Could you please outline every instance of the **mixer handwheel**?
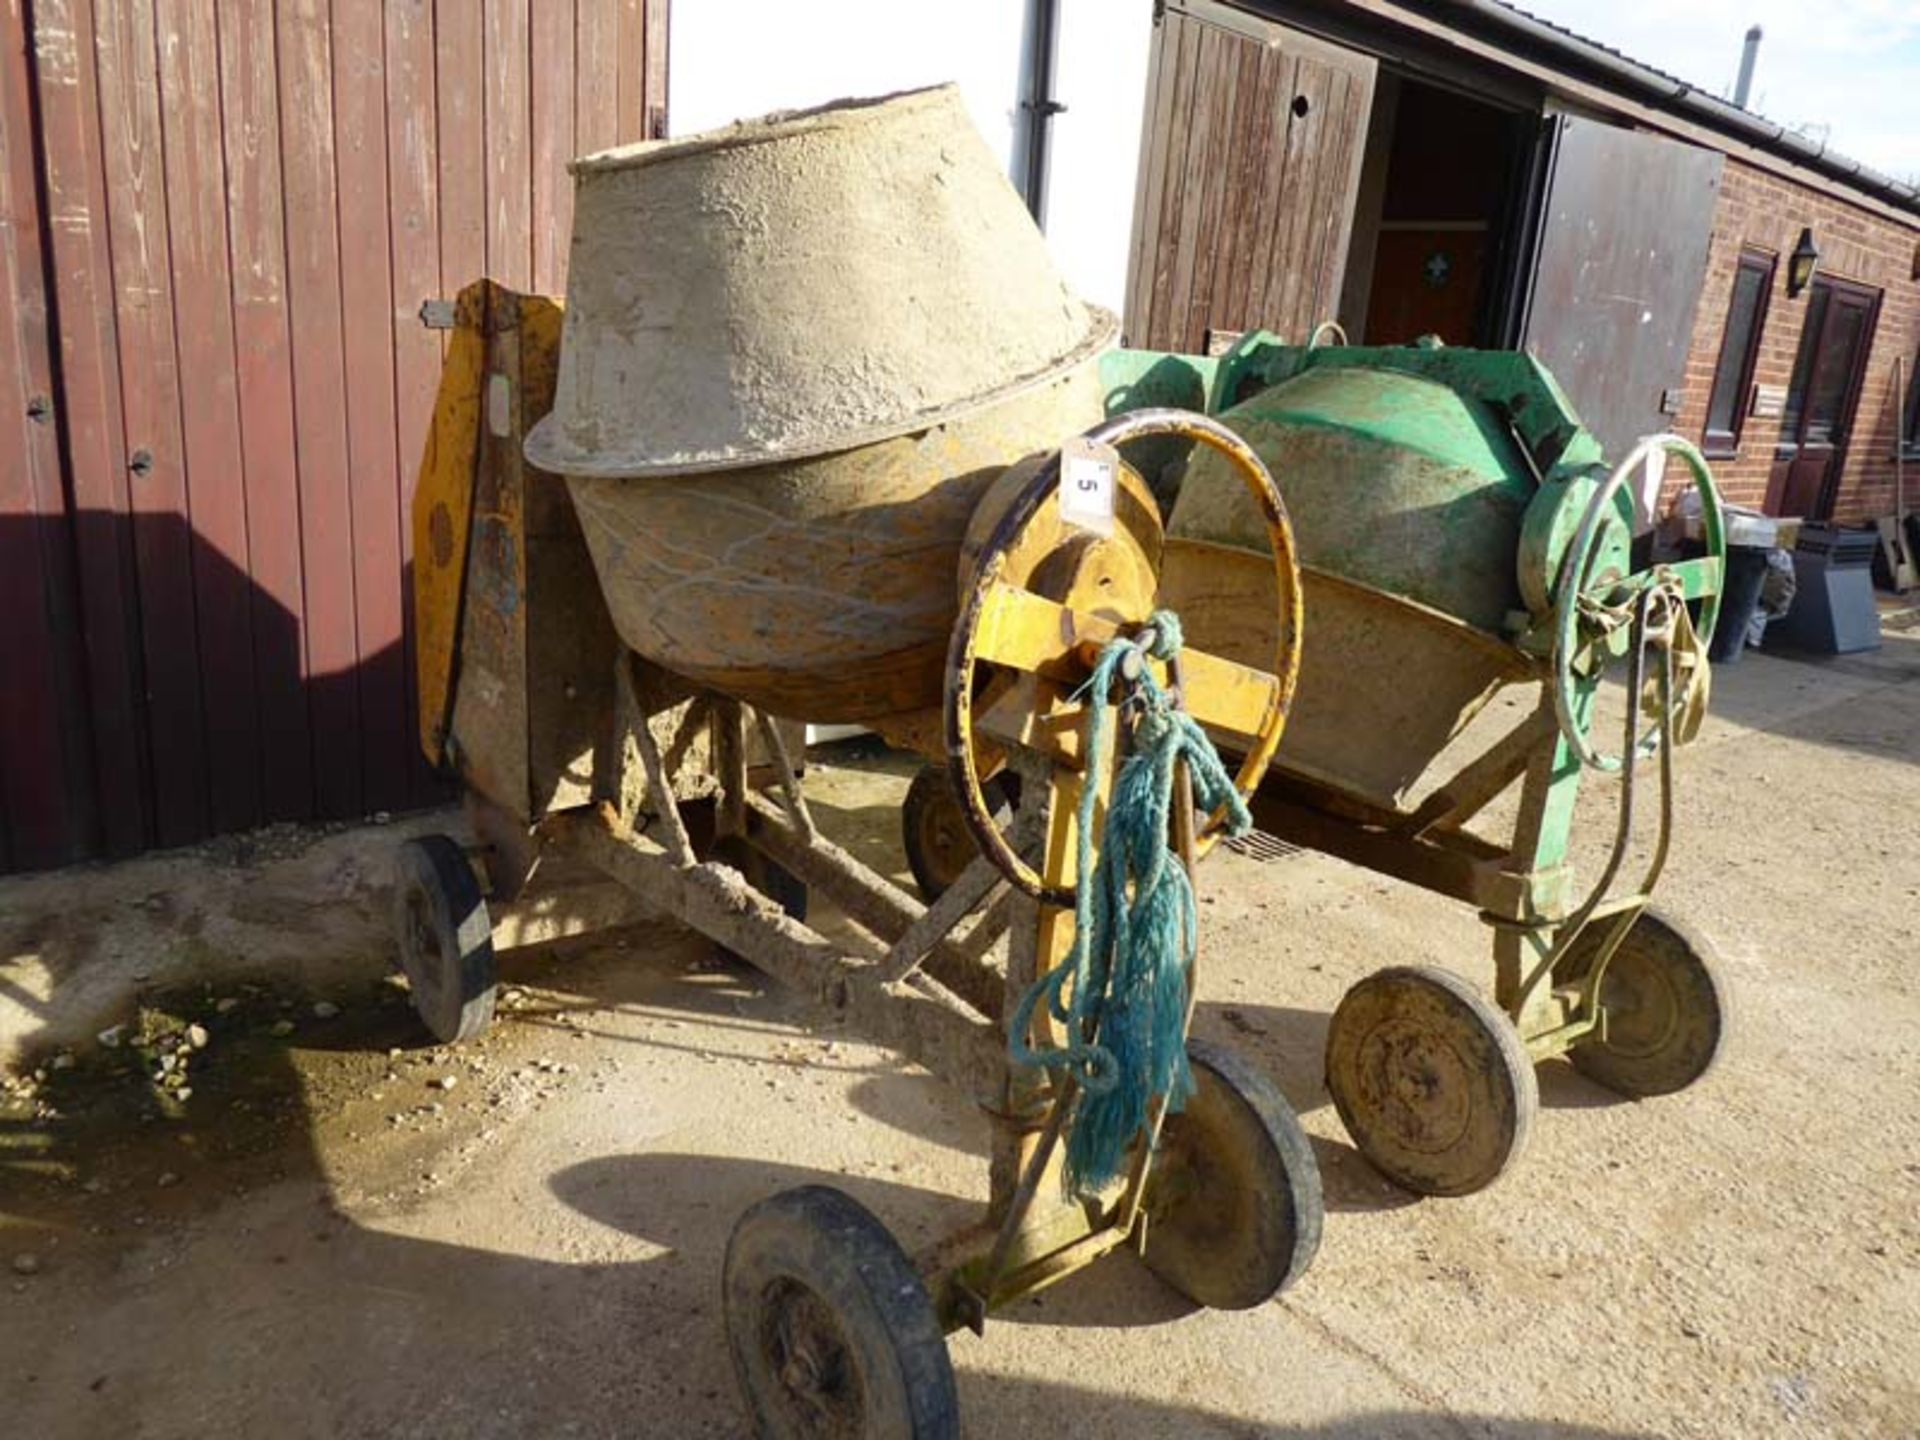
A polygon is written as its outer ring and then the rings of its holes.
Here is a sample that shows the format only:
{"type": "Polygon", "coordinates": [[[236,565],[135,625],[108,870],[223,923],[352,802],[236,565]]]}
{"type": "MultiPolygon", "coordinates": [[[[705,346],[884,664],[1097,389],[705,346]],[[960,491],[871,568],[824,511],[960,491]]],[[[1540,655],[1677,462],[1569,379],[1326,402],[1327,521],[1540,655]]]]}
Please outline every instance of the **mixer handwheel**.
{"type": "MultiPolygon", "coordinates": [[[[1727,991],[1719,976],[1714,948],[1700,935],[1651,907],[1640,915],[1610,958],[1600,983],[1598,1000],[1605,1013],[1604,1039],[1598,1032],[1577,1043],[1567,1054],[1573,1066],[1589,1078],[1625,1096],[1647,1097],[1678,1092],[1704,1076],[1718,1060],[1724,1044],[1729,1013],[1727,991]]],[[[1585,979],[1605,932],[1605,923],[1590,925],[1555,968],[1555,981],[1564,984],[1585,979]]]]}
{"type": "MultiPolygon", "coordinates": [[[[1116,639],[1138,637],[1153,613],[1159,562],[1158,511],[1138,530],[1152,532],[1152,548],[1125,555],[1076,530],[1059,499],[1069,451],[1064,448],[1010,469],[981,502],[965,544],[965,598],[949,649],[944,704],[944,739],[955,791],[979,849],[1017,889],[1053,905],[1072,906],[1073,886],[1044,879],[996,827],[983,788],[978,710],[1026,692],[1040,722],[1015,740],[1042,749],[1076,724],[1072,712],[1085,701],[1079,690],[1100,651],[1116,639]],[[1046,592],[1058,588],[1055,560],[1071,581],[1064,596],[1046,592]],[[1108,570],[1094,559],[1104,549],[1116,563],[1108,570]]],[[[1281,605],[1271,670],[1254,669],[1187,647],[1180,651],[1178,684],[1186,713],[1209,730],[1231,735],[1243,758],[1233,781],[1243,796],[1251,795],[1268,768],[1284,726],[1299,668],[1300,573],[1288,518],[1271,473],[1246,441],[1215,419],[1172,409],[1147,409],[1123,414],[1090,430],[1075,443],[1097,455],[1152,436],[1180,437],[1222,453],[1244,484],[1265,526],[1281,605]]],[[[1203,856],[1225,830],[1225,805],[1200,826],[1193,847],[1203,856]]],[[[1124,477],[1115,475],[1110,488],[1114,538],[1137,529],[1120,521],[1119,503],[1131,498],[1124,477]]],[[[1102,762],[1099,756],[1066,761],[1055,751],[1055,761],[1073,769],[1102,762]]]]}
{"type": "Polygon", "coordinates": [[[400,964],[408,980],[413,1007],[433,1037],[444,1044],[473,1038],[489,1027],[494,1011],[498,976],[489,915],[474,869],[461,847],[449,836],[436,834],[410,839],[400,846],[395,864],[394,915],[400,964]]]}
{"type": "Polygon", "coordinates": [[[1390,1180],[1421,1195],[1459,1196],[1483,1189],[1501,1177],[1522,1153],[1538,1103],[1537,1083],[1530,1057],[1508,1018],[1460,977],[1426,966],[1377,971],[1346,992],[1330,1024],[1325,1077],[1340,1117],[1361,1153],[1390,1180]]]}
{"type": "Polygon", "coordinates": [[[1145,1193],[1145,1264],[1181,1294],[1210,1309],[1247,1309],[1263,1303],[1296,1281],[1312,1261],[1320,1239],[1323,1215],[1321,1181],[1312,1146],[1285,1098],[1273,1081],[1230,1049],[1195,1040],[1188,1048],[1196,1089],[1182,1111],[1167,1118],[1145,1193]]]}
{"type": "Polygon", "coordinates": [[[945,1440],[958,1434],[958,1399],[944,1335],[925,1287],[911,1261],[882,1224],[860,1204],[829,1186],[808,1186],[778,1193],[745,1212],[733,1230],[724,1261],[723,1302],[729,1347],[755,1433],[770,1440],[800,1437],[857,1440],[945,1440]]]}

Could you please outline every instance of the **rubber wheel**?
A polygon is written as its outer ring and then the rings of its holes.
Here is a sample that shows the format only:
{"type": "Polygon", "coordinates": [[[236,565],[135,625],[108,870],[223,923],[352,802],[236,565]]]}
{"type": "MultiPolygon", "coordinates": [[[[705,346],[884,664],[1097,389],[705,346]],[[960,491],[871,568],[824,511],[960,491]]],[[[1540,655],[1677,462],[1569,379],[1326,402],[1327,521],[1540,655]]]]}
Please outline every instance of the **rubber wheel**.
{"type": "MultiPolygon", "coordinates": [[[[931,904],[952,885],[980,853],[964,817],[946,764],[927,764],[914,777],[902,806],[903,842],[909,866],[923,898],[931,904]]],[[[1002,771],[983,783],[982,794],[997,818],[1010,813],[1015,797],[1015,782],[1010,772],[1002,771]]]]}
{"type": "MultiPolygon", "coordinates": [[[[1599,999],[1606,1015],[1606,1038],[1591,1037],[1576,1044],[1567,1054],[1576,1070],[1621,1095],[1638,1098],[1679,1092],[1707,1074],[1720,1058],[1729,1024],[1730,1005],[1713,946],[1702,935],[1651,907],[1642,913],[1615,951],[1602,978],[1599,999]]],[[[1588,927],[1556,968],[1556,983],[1569,984],[1585,978],[1606,930],[1603,922],[1588,927]]]]}
{"type": "Polygon", "coordinates": [[[1395,967],[1369,976],[1347,992],[1331,1020],[1326,1059],[1326,1081],[1344,1125],[1362,1154],[1387,1178],[1418,1195],[1458,1196],[1484,1189],[1502,1176],[1522,1154],[1539,1103],[1532,1061],[1508,1018],[1464,980],[1448,972],[1426,967],[1395,967]]]}
{"type": "Polygon", "coordinates": [[[400,966],[408,981],[413,1007],[430,1034],[441,1043],[464,1041],[482,1034],[494,1016],[498,972],[491,938],[491,922],[475,871],[461,847],[451,837],[436,834],[408,840],[399,847],[395,863],[394,914],[400,966]]]}
{"type": "Polygon", "coordinates": [[[1228,1049],[1194,1040],[1188,1048],[1197,1089],[1183,1109],[1166,1120],[1144,1202],[1147,1223],[1144,1256],[1147,1267],[1187,1298],[1207,1308],[1236,1310],[1257,1307],[1294,1283],[1308,1268],[1318,1248],[1323,1222],[1322,1190],[1317,1162],[1308,1138],[1279,1088],[1262,1072],[1228,1049]]]}
{"type": "Polygon", "coordinates": [[[959,1435],[958,1400],[950,1358],[931,1300],[914,1265],[882,1224],[867,1209],[836,1189],[811,1185],[778,1193],[745,1212],[732,1231],[724,1261],[723,1302],[727,1335],[740,1388],[757,1435],[774,1440],[942,1440],[959,1435]]]}

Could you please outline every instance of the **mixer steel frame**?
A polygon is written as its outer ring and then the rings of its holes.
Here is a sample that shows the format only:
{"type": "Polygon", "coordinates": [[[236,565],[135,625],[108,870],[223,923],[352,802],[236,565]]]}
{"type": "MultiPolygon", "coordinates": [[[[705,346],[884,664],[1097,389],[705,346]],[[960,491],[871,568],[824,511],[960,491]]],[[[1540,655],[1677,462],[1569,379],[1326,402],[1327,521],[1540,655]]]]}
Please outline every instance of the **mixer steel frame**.
{"type": "MultiPolygon", "coordinates": [[[[973,557],[979,578],[948,652],[946,725],[987,745],[1023,778],[999,862],[977,857],[939,901],[926,907],[819,831],[805,797],[787,723],[639,657],[615,638],[561,482],[526,465],[518,440],[551,402],[559,306],[482,282],[463,292],[415,505],[422,745],[463,783],[477,845],[432,836],[403,845],[396,908],[401,957],[422,1016],[442,1041],[469,1038],[490,1022],[500,915],[544,903],[564,929],[569,908],[596,886],[704,934],[862,1038],[896,1051],[958,1088],[992,1123],[988,1202],[980,1220],[908,1261],[873,1219],[836,1192],[802,1186],[746,1213],[728,1250],[728,1318],[744,1388],[761,1405],[734,1311],[775,1308],[774,1289],[735,1281],[783,1243],[919,1276],[926,1289],[917,1355],[925,1362],[927,1334],[983,1328],[987,1314],[1125,1246],[1197,1303],[1232,1309],[1263,1302],[1303,1272],[1319,1240],[1319,1182],[1311,1148],[1273,1083],[1232,1056],[1195,1042],[1190,1050],[1198,1091],[1178,1117],[1156,1107],[1123,1182],[1095,1197],[1070,1198],[1061,1183],[1058,1148],[1075,1087],[1009,1060],[1005,1027],[1023,993],[1069,953],[1080,793],[1111,784],[1112,767],[1084,757],[1077,690],[1102,645],[1143,623],[1153,604],[1160,520],[1136,475],[1122,474],[1118,544],[1059,529],[1057,461],[1007,471],[975,513],[991,530],[973,557]],[[834,903],[845,921],[822,930],[793,914],[795,880],[834,903]]],[[[1252,747],[1241,788],[1255,785],[1283,725],[1297,664],[1297,636],[1286,630],[1274,674],[1189,651],[1181,691],[1197,716],[1243,737],[1252,747]]],[[[1213,421],[1161,412],[1106,427],[1156,433],[1181,424],[1235,450],[1268,515],[1276,576],[1297,591],[1290,530],[1265,468],[1213,421]]],[[[902,1318],[897,1284],[891,1316],[827,1308],[858,1344],[894,1345],[902,1318]]],[[[1181,772],[1173,838],[1189,865],[1205,838],[1181,772]]],[[[943,1358],[915,1394],[938,1414],[952,1411],[951,1376],[943,1358]]],[[[807,1340],[771,1387],[806,1382],[816,1367],[807,1340]]],[[[912,743],[937,754],[943,742],[923,716],[912,743]]]]}
{"type": "MultiPolygon", "coordinates": [[[[1160,1149],[1150,1167],[1142,1156],[1119,1191],[1092,1201],[1072,1200],[1042,1177],[1055,1173],[1044,1150],[1065,1112],[1057,1086],[1008,1060],[1004,1026],[1025,989],[1064,954],[1071,928],[1057,923],[1063,912],[1012,887],[991,860],[977,857],[936,905],[925,906],[818,831],[781,731],[768,717],[724,695],[702,691],[630,654],[616,678],[617,753],[637,756],[646,784],[630,785],[618,768],[606,771],[593,805],[554,813],[535,825],[532,842],[542,857],[582,860],[657,911],[688,925],[810,1002],[827,1020],[911,1059],[962,1092],[993,1125],[988,1206],[982,1220],[916,1257],[943,1329],[983,1329],[988,1312],[1046,1288],[1118,1247],[1148,1255],[1152,1229],[1172,1212],[1154,1198],[1188,1193],[1160,1149]],[[727,859],[700,858],[699,850],[724,851],[729,840],[741,841],[829,900],[880,944],[832,938],[785,911],[780,900],[727,859]],[[746,765],[752,735],[776,758],[772,786],[756,787],[746,765]],[[713,846],[696,847],[686,804],[712,805],[713,846]],[[705,775],[676,774],[675,763],[699,752],[702,737],[712,765],[705,775]],[[1004,972],[987,958],[1002,936],[1007,938],[1004,972]],[[674,720],[664,745],[651,722],[664,715],[674,720]]],[[[1029,751],[1021,756],[1028,796],[1012,826],[1011,841],[1021,853],[1040,855],[1049,881],[1071,885],[1079,775],[1029,751]]],[[[1047,636],[1032,634],[1014,646],[1067,665],[1083,641],[1056,628],[1047,636]]],[[[1043,706],[1066,709],[1068,686],[1042,681],[1043,706]]]]}

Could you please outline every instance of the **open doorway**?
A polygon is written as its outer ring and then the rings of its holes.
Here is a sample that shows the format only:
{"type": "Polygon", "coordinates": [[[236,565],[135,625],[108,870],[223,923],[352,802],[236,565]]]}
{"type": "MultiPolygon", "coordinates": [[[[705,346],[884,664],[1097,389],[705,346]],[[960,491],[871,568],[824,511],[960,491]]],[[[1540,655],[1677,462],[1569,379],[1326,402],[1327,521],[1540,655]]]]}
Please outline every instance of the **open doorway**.
{"type": "Polygon", "coordinates": [[[1454,345],[1499,345],[1507,338],[1507,241],[1535,140],[1536,117],[1382,69],[1376,86],[1340,308],[1352,340],[1367,344],[1398,344],[1432,333],[1454,345]]]}

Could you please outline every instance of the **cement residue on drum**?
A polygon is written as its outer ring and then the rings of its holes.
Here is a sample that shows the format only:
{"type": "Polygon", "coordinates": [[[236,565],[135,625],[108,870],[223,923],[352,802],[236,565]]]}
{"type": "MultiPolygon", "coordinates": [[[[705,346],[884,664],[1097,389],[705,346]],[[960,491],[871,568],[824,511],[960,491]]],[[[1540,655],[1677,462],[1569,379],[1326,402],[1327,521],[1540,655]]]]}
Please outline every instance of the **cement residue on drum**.
{"type": "Polygon", "coordinates": [[[808,456],[886,439],[978,411],[1073,368],[1113,341],[1114,317],[1077,301],[1056,270],[1038,230],[966,116],[956,89],[944,86],[867,105],[845,105],[653,146],[638,146],[579,162],[565,341],[554,411],[528,438],[529,458],[555,473],[609,475],[684,473],[808,456]]]}

